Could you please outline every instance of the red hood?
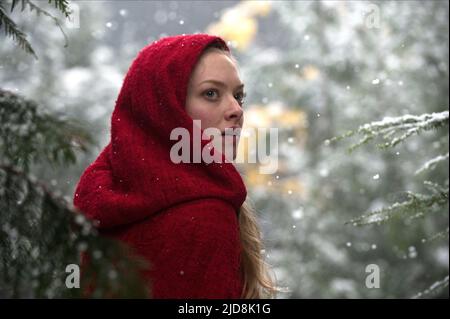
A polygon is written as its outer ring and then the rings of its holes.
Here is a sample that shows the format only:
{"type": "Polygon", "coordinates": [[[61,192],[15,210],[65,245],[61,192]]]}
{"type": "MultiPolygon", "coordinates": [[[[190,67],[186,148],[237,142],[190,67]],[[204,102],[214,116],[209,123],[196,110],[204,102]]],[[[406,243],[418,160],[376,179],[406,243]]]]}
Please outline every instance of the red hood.
{"type": "MultiPolygon", "coordinates": [[[[77,186],[74,198],[74,205],[88,217],[98,221],[98,228],[107,228],[131,223],[145,218],[170,207],[188,201],[204,198],[218,198],[230,203],[238,211],[246,197],[246,188],[240,175],[232,163],[185,163],[175,164],[170,159],[170,149],[177,141],[170,141],[170,133],[174,127],[185,127],[190,133],[192,146],[193,121],[185,111],[185,102],[189,77],[204,48],[212,42],[217,42],[229,51],[225,42],[219,37],[203,34],[195,35],[172,36],[158,40],[142,49],[133,62],[125,78],[112,115],[111,124],[111,140],[98,157],[84,172],[77,186]]],[[[202,147],[209,142],[202,140],[202,147]]]]}

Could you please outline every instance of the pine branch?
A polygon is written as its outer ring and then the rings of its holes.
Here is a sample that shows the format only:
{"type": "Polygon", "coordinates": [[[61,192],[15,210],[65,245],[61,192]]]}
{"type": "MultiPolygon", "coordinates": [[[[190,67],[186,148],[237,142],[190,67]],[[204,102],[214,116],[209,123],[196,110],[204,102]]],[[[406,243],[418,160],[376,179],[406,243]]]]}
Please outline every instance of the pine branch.
{"type": "Polygon", "coordinates": [[[55,8],[56,8],[61,12],[63,13],[66,18],[70,18],[70,14],[72,13],[69,7],[69,3],[68,0],[50,0],[47,2],[52,3],[53,1],[55,8]]]}
{"type": "Polygon", "coordinates": [[[82,128],[81,124],[74,121],[75,120],[68,121],[46,112],[34,102],[23,98],[11,92],[5,91],[0,89],[0,163],[16,166],[27,171],[31,163],[35,163],[43,161],[47,161],[53,164],[66,164],[75,163],[77,150],[85,151],[93,143],[93,139],[82,128]]]}
{"type": "Polygon", "coordinates": [[[26,38],[26,34],[20,30],[18,28],[14,21],[8,17],[6,13],[2,3],[0,1],[0,28],[3,26],[4,31],[6,35],[10,37],[18,43],[19,47],[23,49],[24,51],[33,55],[37,60],[37,56],[31,45],[26,38]]]}
{"type": "MultiPolygon", "coordinates": [[[[25,52],[32,54],[37,60],[37,56],[23,31],[19,30],[16,24],[7,14],[2,2],[0,2],[0,28],[3,26],[6,35],[13,38],[25,52]]],[[[41,14],[51,18],[60,30],[64,37],[65,42],[64,47],[68,47],[68,38],[62,27],[60,20],[45,10],[36,5],[29,0],[20,0],[21,4],[21,11],[23,12],[28,5],[30,12],[36,11],[37,16],[41,14]]],[[[48,0],[49,5],[53,2],[56,9],[63,13],[66,18],[70,18],[71,11],[70,10],[68,0],[48,0]]],[[[13,12],[19,0],[12,0],[10,12],[13,12]]]]}
{"type": "Polygon", "coordinates": [[[406,192],[407,200],[372,212],[346,222],[345,224],[352,224],[356,226],[375,224],[379,225],[388,221],[397,216],[404,215],[408,215],[413,219],[421,218],[426,214],[431,213],[436,208],[441,208],[448,204],[448,195],[449,189],[428,182],[427,186],[432,189],[432,194],[427,195],[421,194],[417,194],[410,192],[406,192]]]}
{"type": "Polygon", "coordinates": [[[449,229],[447,226],[446,230],[442,231],[439,232],[428,238],[424,239],[422,239],[422,243],[427,243],[435,241],[435,240],[447,238],[448,240],[449,233],[449,229]]]}
{"type": "MultiPolygon", "coordinates": [[[[45,10],[36,5],[32,2],[28,0],[21,0],[24,2],[29,6],[31,12],[35,11],[38,16],[41,14],[46,16],[53,20],[56,25],[60,30],[64,37],[65,41],[64,47],[68,47],[68,40],[67,36],[62,27],[60,20],[45,10]]],[[[59,0],[61,1],[55,1],[55,6],[63,6],[63,13],[66,14],[67,10],[69,10],[67,6],[68,6],[67,1],[63,1],[59,0]],[[65,5],[60,3],[64,2],[66,4],[65,5]]],[[[49,3],[51,2],[50,0],[49,3]]]]}
{"type": "Polygon", "coordinates": [[[448,274],[445,278],[432,284],[429,288],[421,292],[420,292],[411,298],[414,299],[423,298],[432,293],[438,292],[437,291],[445,288],[448,287],[449,283],[449,278],[448,274]]]}
{"type": "Polygon", "coordinates": [[[0,166],[0,226],[0,286],[0,296],[7,298],[25,298],[82,297],[87,283],[94,285],[93,296],[100,297],[134,297],[141,298],[148,295],[147,287],[143,287],[139,274],[140,267],[146,267],[143,261],[131,256],[128,247],[121,243],[99,235],[91,221],[69,207],[68,203],[61,197],[52,193],[44,186],[22,171],[8,166],[0,166]],[[64,268],[69,264],[80,264],[80,253],[84,253],[93,260],[83,268],[81,289],[67,289],[64,279],[67,275],[64,268]]]}
{"type": "Polygon", "coordinates": [[[421,166],[415,173],[415,175],[417,175],[427,170],[431,170],[434,169],[437,164],[444,161],[449,159],[449,153],[448,153],[444,155],[440,155],[428,161],[421,166]]]}
{"type": "MultiPolygon", "coordinates": [[[[53,2],[56,9],[57,9],[62,13],[63,13],[66,18],[69,18],[71,13],[68,0],[48,0],[49,5],[53,2]]],[[[11,4],[11,8],[10,12],[14,12],[13,11],[16,5],[19,1],[21,2],[21,11],[24,11],[27,5],[30,5],[30,0],[17,0],[13,0],[11,4]]]]}
{"type": "Polygon", "coordinates": [[[382,120],[362,125],[356,130],[347,132],[341,135],[325,141],[327,145],[331,142],[339,141],[346,138],[356,135],[362,135],[360,141],[350,147],[349,150],[351,152],[355,149],[371,141],[376,138],[380,137],[387,142],[377,144],[378,148],[383,149],[393,147],[404,141],[411,136],[416,135],[423,131],[427,131],[448,125],[449,115],[448,111],[438,113],[424,114],[418,116],[408,115],[393,118],[391,117],[387,117],[382,120]]]}

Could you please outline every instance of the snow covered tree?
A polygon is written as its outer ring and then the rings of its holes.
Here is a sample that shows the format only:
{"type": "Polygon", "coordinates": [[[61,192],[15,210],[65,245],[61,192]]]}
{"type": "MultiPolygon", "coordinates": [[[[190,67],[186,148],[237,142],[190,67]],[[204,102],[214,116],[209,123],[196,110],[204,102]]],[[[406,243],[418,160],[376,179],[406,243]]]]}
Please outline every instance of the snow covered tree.
{"type": "MultiPolygon", "coordinates": [[[[424,194],[408,191],[402,196],[396,197],[405,197],[404,201],[394,203],[389,206],[373,211],[349,221],[348,223],[357,226],[373,224],[379,225],[395,218],[402,218],[413,221],[422,219],[431,214],[439,214],[443,221],[448,214],[449,179],[448,174],[438,178],[438,183],[427,180],[423,181],[424,187],[428,189],[428,194],[424,194]]],[[[343,135],[324,141],[328,145],[332,142],[357,135],[363,136],[359,142],[351,146],[349,152],[379,137],[383,141],[376,146],[381,149],[393,148],[402,143],[412,136],[428,131],[444,128],[446,133],[448,132],[449,111],[439,113],[425,114],[418,116],[406,115],[394,118],[385,118],[381,121],[373,122],[360,126],[358,130],[350,131],[343,135]]],[[[445,142],[445,136],[438,136],[437,141],[447,152],[431,158],[415,171],[415,175],[421,175],[430,170],[434,170],[438,164],[448,166],[448,134],[445,142]]],[[[436,282],[422,292],[417,293],[414,297],[426,297],[431,294],[440,293],[440,290],[448,287],[449,279],[448,273],[443,279],[436,282]]],[[[448,238],[449,228],[447,222],[447,227],[427,238],[422,238],[422,243],[448,238]]]]}

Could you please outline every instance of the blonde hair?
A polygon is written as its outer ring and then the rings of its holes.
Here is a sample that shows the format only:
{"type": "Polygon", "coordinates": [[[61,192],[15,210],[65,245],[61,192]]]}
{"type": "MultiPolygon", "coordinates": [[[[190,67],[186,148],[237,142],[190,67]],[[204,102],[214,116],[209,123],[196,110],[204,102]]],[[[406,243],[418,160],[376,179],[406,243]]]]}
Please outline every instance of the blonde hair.
{"type": "MultiPolygon", "coordinates": [[[[240,269],[244,284],[241,298],[248,299],[274,298],[279,290],[275,285],[275,281],[270,274],[270,270],[269,266],[265,261],[262,252],[264,248],[262,240],[262,235],[258,223],[255,210],[247,199],[240,208],[239,215],[240,242],[241,244],[241,256],[240,269]]],[[[212,43],[206,47],[203,53],[212,50],[219,50],[230,58],[237,66],[238,62],[234,56],[219,43],[212,43]]]]}
{"type": "Polygon", "coordinates": [[[275,281],[270,274],[269,266],[265,261],[262,254],[264,246],[262,240],[261,232],[256,217],[255,211],[246,199],[240,209],[239,216],[240,240],[242,249],[241,256],[241,272],[244,282],[241,298],[249,299],[272,298],[276,298],[276,293],[280,290],[275,286],[275,281]]]}

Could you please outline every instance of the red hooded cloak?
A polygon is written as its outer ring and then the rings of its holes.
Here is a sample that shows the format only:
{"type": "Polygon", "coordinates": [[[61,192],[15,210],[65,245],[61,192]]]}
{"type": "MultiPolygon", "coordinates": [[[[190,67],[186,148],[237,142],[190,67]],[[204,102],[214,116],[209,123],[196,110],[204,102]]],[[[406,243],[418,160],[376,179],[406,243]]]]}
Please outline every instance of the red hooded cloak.
{"type": "MultiPolygon", "coordinates": [[[[170,140],[170,132],[178,126],[189,130],[192,146],[193,130],[193,121],[184,109],[190,75],[206,46],[214,42],[229,51],[227,44],[220,37],[204,34],[170,36],[160,39],[142,49],[133,62],[126,75],[111,118],[111,140],[91,165],[85,170],[78,183],[74,197],[74,205],[90,219],[95,220],[99,233],[124,241],[151,264],[151,268],[142,275],[151,289],[153,298],[240,298],[242,290],[242,278],[240,272],[240,247],[238,215],[247,193],[242,178],[232,163],[173,163],[170,158],[170,149],[178,141],[170,140]]],[[[202,140],[200,145],[205,146],[209,140],[202,140]]]]}

